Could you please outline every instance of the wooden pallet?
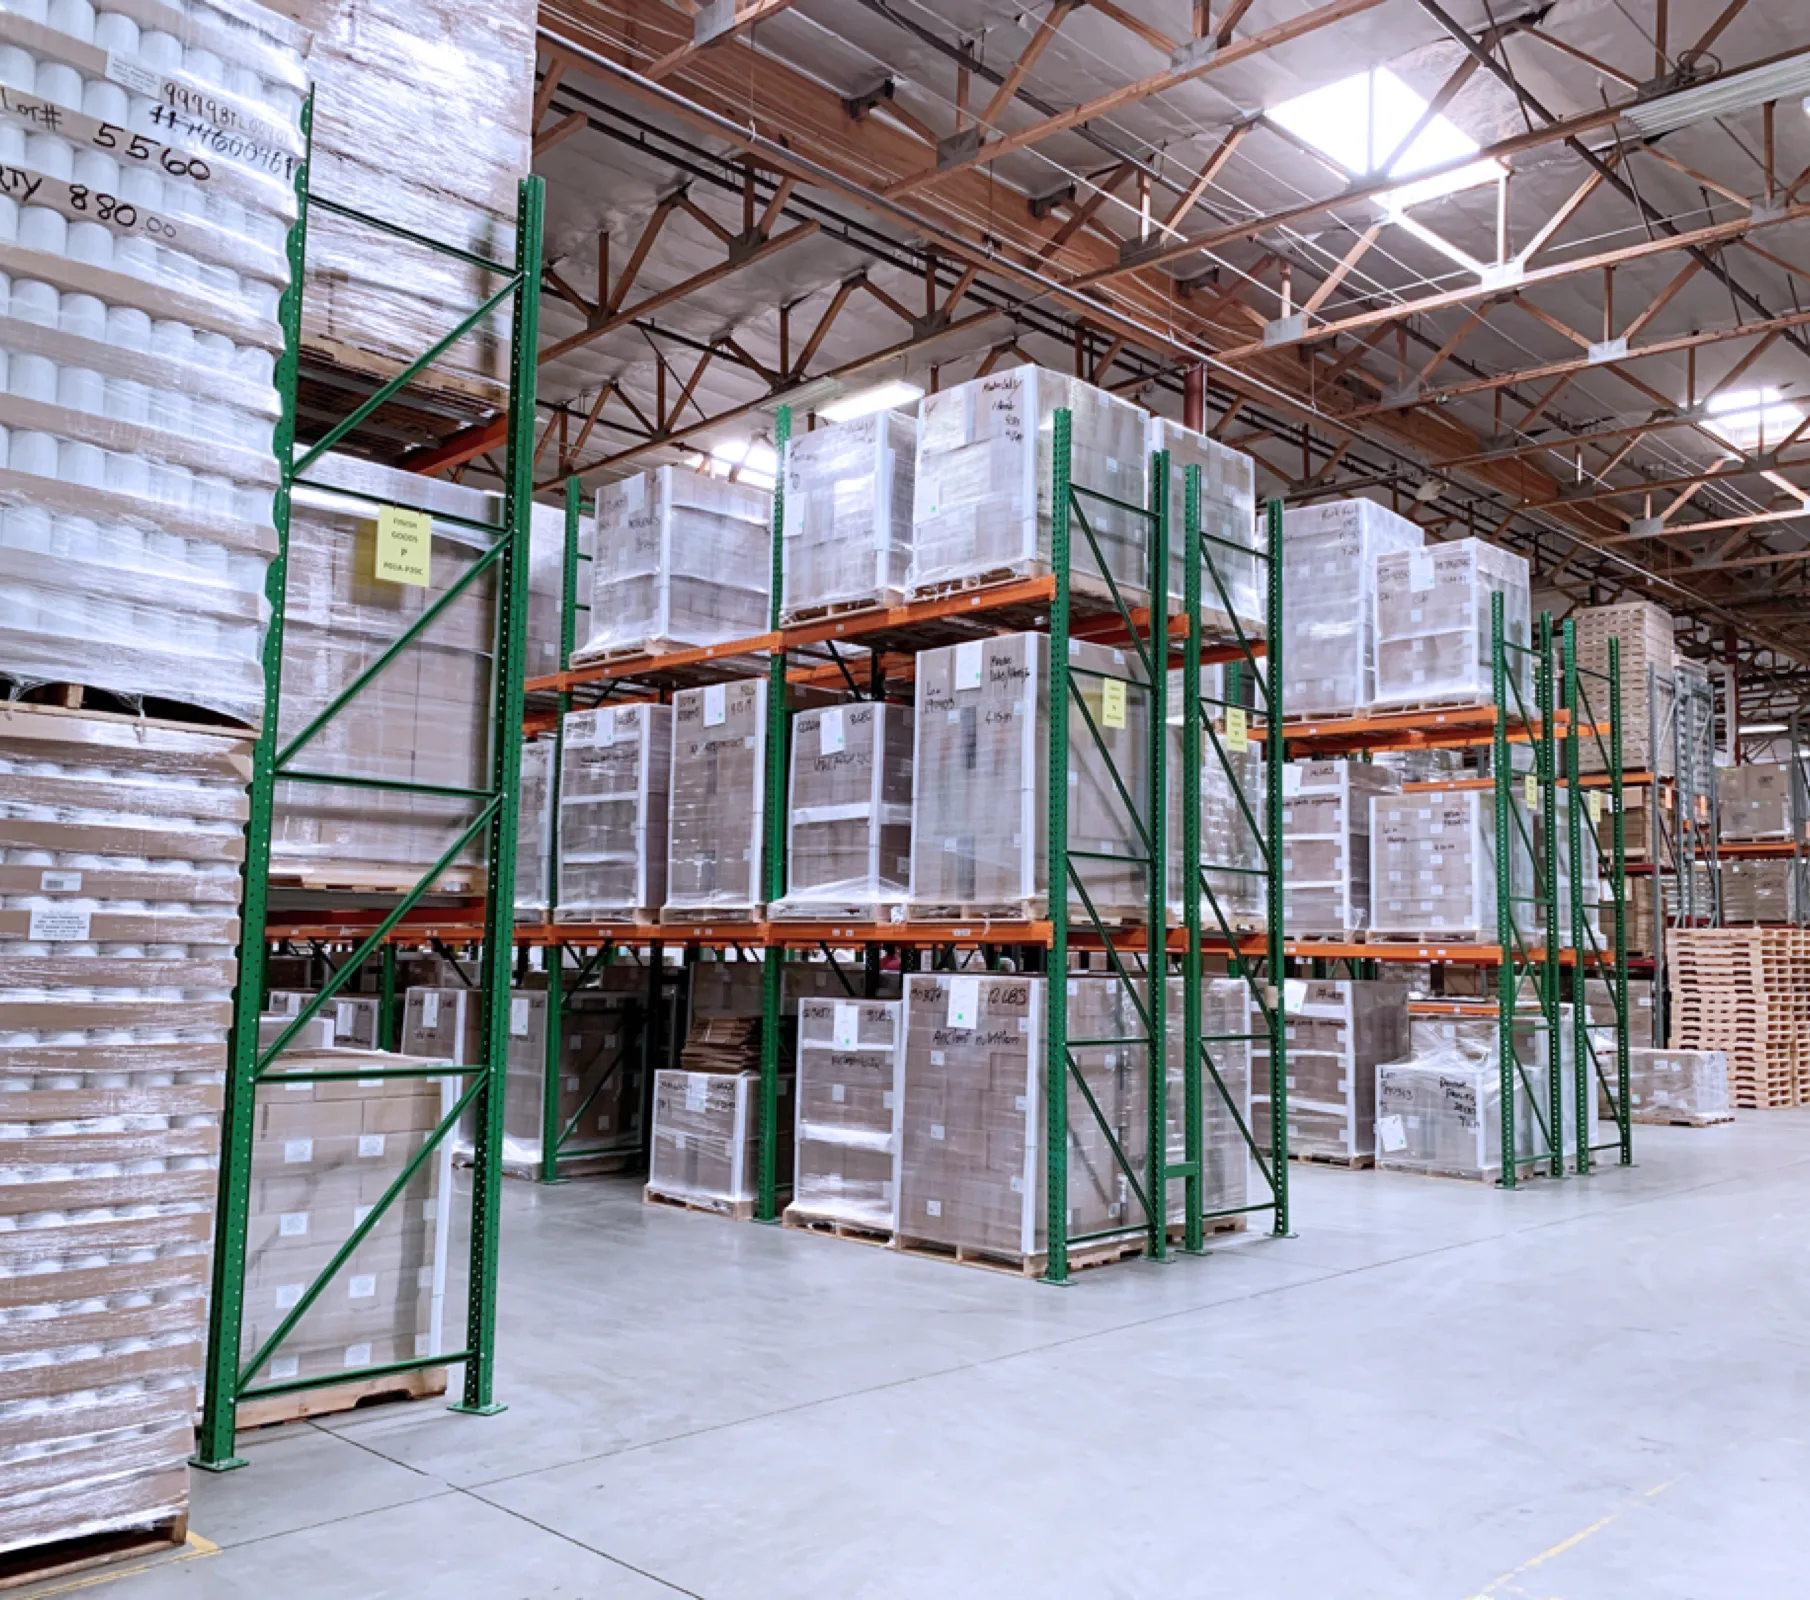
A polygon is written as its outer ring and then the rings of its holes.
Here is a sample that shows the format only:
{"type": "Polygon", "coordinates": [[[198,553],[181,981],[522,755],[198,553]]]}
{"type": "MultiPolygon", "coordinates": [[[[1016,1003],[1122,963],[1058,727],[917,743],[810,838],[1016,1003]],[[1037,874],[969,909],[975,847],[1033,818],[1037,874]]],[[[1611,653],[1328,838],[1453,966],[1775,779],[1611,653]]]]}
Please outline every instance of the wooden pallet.
{"type": "Polygon", "coordinates": [[[342,1384],[252,1399],[241,1403],[236,1410],[238,1430],[282,1425],[321,1416],[338,1414],[379,1404],[428,1398],[445,1394],[448,1386],[448,1368],[438,1367],[349,1381],[342,1384]]]}
{"type": "MultiPolygon", "coordinates": [[[[308,864],[277,861],[272,864],[268,881],[276,887],[329,892],[377,894],[406,894],[416,887],[425,868],[391,867],[363,864],[308,864]]],[[[452,869],[441,876],[423,892],[432,895],[468,895],[482,892],[485,883],[480,868],[452,869]]]]}
{"type": "Polygon", "coordinates": [[[916,904],[906,906],[907,922],[939,922],[1003,924],[1028,924],[1047,920],[1047,899],[1041,896],[1013,902],[916,904]]]}
{"type": "Polygon", "coordinates": [[[887,590],[864,597],[796,607],[781,613],[781,628],[800,627],[813,623],[841,618],[858,618],[865,615],[875,615],[905,604],[904,590],[887,590]]]}
{"type": "Polygon", "coordinates": [[[895,1240],[891,1230],[879,1229],[838,1218],[800,1210],[795,1204],[784,1209],[781,1220],[783,1228],[837,1238],[875,1247],[890,1248],[895,1240]]]}
{"type": "Polygon", "coordinates": [[[1692,1127],[1704,1127],[1734,1122],[1736,1118],[1733,1112],[1713,1113],[1692,1112],[1675,1108],[1631,1109],[1630,1120],[1635,1123],[1650,1125],[1692,1127]]]}
{"type": "MultiPolygon", "coordinates": [[[[188,1543],[188,1516],[186,1512],[146,1526],[99,1533],[25,1548],[0,1555],[0,1591],[16,1589],[102,1567],[170,1553],[188,1543]]],[[[89,1587],[87,1582],[69,1587],[89,1587]]]]}
{"type": "MultiPolygon", "coordinates": [[[[245,723],[204,707],[159,696],[130,694],[83,683],[56,681],[18,686],[15,693],[0,697],[0,702],[38,712],[71,714],[181,730],[185,732],[209,731],[227,735],[250,733],[245,723]]],[[[0,671],[0,681],[13,682],[6,674],[0,671]]]]}
{"type": "Polygon", "coordinates": [[[645,1203],[677,1210],[723,1217],[738,1221],[750,1220],[754,1214],[755,1202],[751,1200],[732,1201],[692,1196],[671,1195],[657,1190],[650,1184],[644,1187],[643,1196],[645,1203]]]}
{"type": "Polygon", "coordinates": [[[1345,1156],[1319,1151],[1304,1152],[1291,1149],[1288,1158],[1307,1164],[1324,1166],[1335,1169],[1356,1171],[1373,1168],[1376,1164],[1375,1153],[1361,1153],[1345,1156]]]}

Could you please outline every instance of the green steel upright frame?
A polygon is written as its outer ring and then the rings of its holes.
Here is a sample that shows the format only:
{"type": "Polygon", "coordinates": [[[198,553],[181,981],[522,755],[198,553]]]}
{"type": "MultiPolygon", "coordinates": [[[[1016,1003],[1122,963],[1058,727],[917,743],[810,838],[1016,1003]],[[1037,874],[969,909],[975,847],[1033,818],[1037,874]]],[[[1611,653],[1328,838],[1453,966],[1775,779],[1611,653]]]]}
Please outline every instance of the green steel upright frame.
{"type": "Polygon", "coordinates": [[[1560,1024],[1561,943],[1557,883],[1557,803],[1556,704],[1550,615],[1539,614],[1534,641],[1524,642],[1507,637],[1502,593],[1491,595],[1492,682],[1494,717],[1491,753],[1498,947],[1497,1011],[1499,1064],[1501,1185],[1514,1189],[1522,1166],[1546,1167],[1554,1177],[1564,1175],[1564,1116],[1560,1024]],[[1524,1095],[1535,1130],[1534,1149],[1524,1157],[1517,1148],[1516,1110],[1524,1095]],[[1517,724],[1525,730],[1533,760],[1531,773],[1514,770],[1510,729],[1517,724]],[[1535,1015],[1532,1073],[1517,1048],[1518,1024],[1523,1015],[1535,1015]],[[1533,895],[1516,894],[1514,868],[1517,842],[1532,865],[1533,895]],[[1517,777],[1533,804],[1517,804],[1517,777]],[[1546,1061],[1542,1094],[1538,1059],[1543,1044],[1546,1061]],[[1535,1005],[1524,1013],[1521,1001],[1530,994],[1535,1005]],[[1524,690],[1519,667],[1525,664],[1528,686],[1524,690]]]}
{"type": "MultiPolygon", "coordinates": [[[[279,545],[266,582],[271,616],[263,647],[265,706],[255,751],[246,839],[246,882],[225,1103],[208,1347],[196,1465],[219,1472],[245,1464],[234,1452],[238,1405],[244,1401],[436,1366],[463,1364],[463,1395],[452,1409],[485,1415],[503,1409],[493,1399],[503,1093],[508,1037],[526,611],[543,206],[543,181],[530,176],[518,188],[515,259],[500,263],[310,193],[307,159],[295,171],[297,216],[287,242],[290,282],[279,309],[285,346],[276,371],[283,406],[274,444],[281,474],[272,509],[279,545]],[[483,1064],[469,1067],[392,1067],[283,1073],[286,1082],[395,1077],[466,1078],[452,1108],[259,1349],[247,1359],[241,1349],[253,1137],[259,1091],[283,1051],[388,938],[463,850],[479,842],[485,857],[483,1064]],[[490,538],[488,551],[307,726],[286,741],[279,736],[284,615],[292,496],[319,459],[506,303],[511,315],[506,481],[500,521],[481,523],[434,512],[436,518],[490,538]],[[259,1044],[274,791],[279,781],[425,795],[468,802],[473,810],[455,840],[269,1046],[259,1044]],[[322,1377],[255,1382],[261,1370],[469,1108],[474,1118],[467,1326],[463,1344],[450,1351],[322,1377]],[[295,441],[308,218],[316,210],[451,258],[502,282],[469,316],[307,447],[295,441]],[[474,790],[318,771],[296,765],[296,757],[487,571],[495,574],[497,600],[489,783],[474,790]]],[[[394,997],[394,961],[385,958],[385,990],[394,997]]],[[[312,103],[303,110],[304,139],[311,131],[312,103]]],[[[386,503],[333,485],[334,493],[386,503]]]]}
{"type": "MultiPolygon", "coordinates": [[[[771,943],[762,953],[762,1014],[759,1098],[758,1182],[755,1220],[777,1222],[780,1211],[777,1167],[780,1060],[785,949],[771,943]]],[[[769,651],[766,714],[761,881],[765,903],[770,906],[782,898],[785,891],[786,800],[789,723],[787,712],[787,656],[782,644],[769,651]]],[[[791,409],[780,407],[775,418],[774,443],[776,465],[771,509],[769,629],[778,635],[783,598],[785,463],[791,428],[791,409]]]]}
{"type": "Polygon", "coordinates": [[[1182,915],[1186,938],[1184,961],[1184,1160],[1170,1175],[1183,1178],[1185,1246],[1191,1253],[1202,1250],[1206,1219],[1270,1209],[1275,1234],[1290,1233],[1284,968],[1283,890],[1277,841],[1282,840],[1282,775],[1286,761],[1282,705],[1282,503],[1267,505],[1259,557],[1265,592],[1265,641],[1252,641],[1239,620],[1220,566],[1232,554],[1249,556],[1249,548],[1202,529],[1199,467],[1190,466],[1184,479],[1184,612],[1189,621],[1183,652],[1182,915]],[[1205,1210],[1204,1105],[1207,1078],[1238,1129],[1271,1198],[1229,1210],[1205,1210]],[[1254,868],[1241,850],[1228,862],[1202,860],[1202,732],[1207,736],[1260,864],[1254,868]],[[1248,984],[1252,1028],[1208,1035],[1203,1026],[1203,896],[1228,955],[1228,973],[1248,984]],[[1267,1050],[1272,1132],[1269,1149],[1262,1149],[1219,1064],[1227,1046],[1253,1049],[1267,1050]],[[1221,903],[1213,881],[1250,874],[1262,879],[1265,905],[1265,949],[1260,961],[1245,951],[1240,932],[1221,903]],[[1233,632],[1223,697],[1202,691],[1203,628],[1200,624],[1203,576],[1208,576],[1233,632]],[[1228,712],[1250,718],[1245,740],[1261,749],[1261,823],[1226,735],[1218,728],[1228,712]],[[1253,689],[1248,706],[1242,690],[1247,675],[1253,689]]]}
{"type": "Polygon", "coordinates": [[[1633,1163],[1629,1071],[1629,1010],[1626,908],[1626,859],[1619,639],[1609,639],[1607,673],[1582,668],[1578,663],[1574,620],[1563,623],[1565,776],[1570,795],[1567,842],[1571,895],[1573,1040],[1577,1138],[1576,1171],[1587,1174],[1598,1151],[1615,1150],[1622,1166],[1633,1163]],[[1606,788],[1591,788],[1589,795],[1605,795],[1611,810],[1611,933],[1607,948],[1586,914],[1584,831],[1596,818],[1584,819],[1586,791],[1581,787],[1581,750],[1592,740],[1608,777],[1606,788]],[[1614,1082],[1610,1081],[1589,1020],[1588,983],[1592,970],[1603,973],[1614,1012],[1614,1082]],[[1613,1110],[1617,1137],[1611,1142],[1591,1146],[1588,1137],[1590,1100],[1601,1086],[1613,1110]],[[1592,697],[1591,684],[1598,686],[1599,698],[1592,697]]]}

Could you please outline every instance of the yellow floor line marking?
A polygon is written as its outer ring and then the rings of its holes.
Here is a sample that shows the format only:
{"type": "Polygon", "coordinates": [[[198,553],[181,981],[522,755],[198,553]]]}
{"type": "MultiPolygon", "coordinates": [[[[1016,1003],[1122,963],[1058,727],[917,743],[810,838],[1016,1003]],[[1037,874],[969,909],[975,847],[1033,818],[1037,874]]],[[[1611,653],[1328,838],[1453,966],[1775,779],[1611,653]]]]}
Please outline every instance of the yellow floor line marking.
{"type": "Polygon", "coordinates": [[[1679,1481],[1672,1478],[1646,1491],[1636,1500],[1632,1500],[1503,1575],[1472,1595],[1467,1600],[1487,1600],[1508,1590],[1514,1580],[1575,1547],[1613,1523],[1643,1500],[1655,1497],[1679,1481]]]}
{"type": "Polygon", "coordinates": [[[219,1545],[190,1530],[183,1546],[175,1553],[127,1562],[114,1569],[89,1575],[52,1588],[35,1590],[27,1600],[49,1600],[53,1597],[90,1589],[167,1565],[208,1557],[220,1553],[219,1545]]]}

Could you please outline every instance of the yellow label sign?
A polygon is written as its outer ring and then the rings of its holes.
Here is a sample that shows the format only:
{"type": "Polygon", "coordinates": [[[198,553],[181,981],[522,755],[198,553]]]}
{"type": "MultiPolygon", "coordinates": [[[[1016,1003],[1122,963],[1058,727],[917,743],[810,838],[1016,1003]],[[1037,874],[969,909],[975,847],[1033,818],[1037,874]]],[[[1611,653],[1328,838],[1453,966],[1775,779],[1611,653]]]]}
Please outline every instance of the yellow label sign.
{"type": "Polygon", "coordinates": [[[1602,797],[1600,793],[1592,791],[1587,795],[1587,801],[1590,818],[1593,824],[1600,822],[1603,808],[1602,797]]]}
{"type": "Polygon", "coordinates": [[[1529,811],[1539,811],[1540,791],[1537,775],[1529,773],[1524,777],[1524,802],[1529,811]]]}
{"type": "Polygon", "coordinates": [[[427,512],[396,506],[383,506],[379,511],[374,574],[379,580],[426,588],[430,581],[431,549],[431,518],[427,512]]]}
{"type": "Polygon", "coordinates": [[[1102,682],[1102,725],[1111,729],[1124,729],[1126,725],[1126,684],[1121,680],[1107,679],[1102,682]]]}
{"type": "Polygon", "coordinates": [[[1242,753],[1248,750],[1249,742],[1247,713],[1243,708],[1230,707],[1225,710],[1225,742],[1229,752],[1242,753]]]}

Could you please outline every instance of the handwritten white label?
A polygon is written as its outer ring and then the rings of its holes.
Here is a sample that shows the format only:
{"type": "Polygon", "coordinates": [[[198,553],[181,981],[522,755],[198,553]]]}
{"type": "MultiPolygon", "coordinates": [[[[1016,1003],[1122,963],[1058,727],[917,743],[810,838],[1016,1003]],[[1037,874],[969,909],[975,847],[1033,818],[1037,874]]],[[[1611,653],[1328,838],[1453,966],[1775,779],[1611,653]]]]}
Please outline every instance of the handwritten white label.
{"type": "Polygon", "coordinates": [[[529,1026],[531,1003],[528,996],[517,996],[510,999],[510,1034],[516,1037],[526,1037],[529,1032],[529,1026]]]}
{"type": "Polygon", "coordinates": [[[1380,1146],[1386,1154],[1405,1150],[1407,1142],[1402,1117],[1398,1114],[1379,1117],[1376,1124],[1380,1146]]]}
{"type": "Polygon", "coordinates": [[[439,1022],[440,996],[438,992],[429,990],[423,993],[421,1007],[421,1026],[429,1029],[436,1028],[439,1022]]]}
{"type": "Polygon", "coordinates": [[[833,1036],[836,1047],[840,1049],[854,1049],[858,1046],[859,1026],[859,1008],[856,1004],[839,1002],[834,1005],[833,1036]]]}
{"type": "Polygon", "coordinates": [[[951,1028],[972,1029],[977,1026],[980,985],[979,977],[954,976],[949,979],[946,1025],[951,1028]]]}

